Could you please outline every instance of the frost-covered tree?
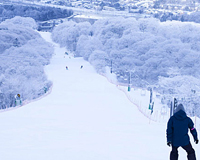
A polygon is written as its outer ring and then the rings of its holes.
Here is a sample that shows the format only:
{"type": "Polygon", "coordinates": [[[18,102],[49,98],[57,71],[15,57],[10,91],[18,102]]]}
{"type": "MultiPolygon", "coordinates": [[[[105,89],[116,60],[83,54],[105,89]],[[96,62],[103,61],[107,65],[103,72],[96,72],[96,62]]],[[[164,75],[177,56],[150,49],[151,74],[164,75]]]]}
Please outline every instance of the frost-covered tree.
{"type": "MultiPolygon", "coordinates": [[[[75,45],[74,52],[77,56],[82,56],[86,60],[87,60],[96,68],[98,72],[104,72],[105,68],[112,65],[113,72],[117,74],[118,81],[122,82],[127,84],[127,73],[132,72],[131,77],[133,85],[145,88],[145,87],[152,86],[159,92],[163,94],[167,93],[172,96],[176,93],[173,88],[179,87],[176,77],[178,76],[168,71],[175,69],[177,73],[184,77],[192,77],[198,79],[200,78],[199,73],[200,55],[199,51],[200,27],[198,24],[190,23],[182,23],[175,21],[159,22],[158,20],[150,18],[140,19],[118,17],[119,18],[98,19],[94,24],[89,27],[84,27],[86,25],[81,23],[77,24],[74,22],[69,22],[64,25],[60,25],[53,30],[53,38],[58,42],[67,48],[71,50],[69,43],[75,45]],[[161,79],[170,79],[174,86],[171,90],[169,85],[162,85],[161,79]],[[68,41],[74,31],[77,31],[72,41],[68,41]],[[78,32],[83,24],[84,33],[78,32]],[[67,31],[72,33],[65,34],[64,29],[67,31]],[[58,35],[62,35],[59,40],[58,35]],[[72,27],[70,30],[68,26],[72,27]],[[64,37],[69,35],[69,37],[64,37]]],[[[200,92],[199,88],[195,88],[197,92],[200,92]]],[[[186,91],[176,91],[181,93],[186,91]]]]}
{"type": "Polygon", "coordinates": [[[107,53],[104,52],[99,50],[94,50],[96,51],[93,51],[88,60],[95,68],[97,71],[97,72],[102,73],[106,72],[105,71],[105,66],[107,66],[109,62],[109,58],[107,54],[107,53]]]}
{"type": "Polygon", "coordinates": [[[171,98],[171,96],[175,97],[178,99],[179,103],[183,103],[185,107],[188,114],[192,116],[197,115],[197,117],[200,112],[199,103],[200,105],[199,95],[198,91],[200,90],[200,83],[199,79],[192,76],[184,75],[186,76],[184,76],[177,72],[177,69],[173,69],[171,68],[172,75],[175,73],[178,73],[177,74],[172,77],[165,78],[163,77],[159,77],[159,82],[160,88],[158,89],[162,90],[164,96],[167,97],[171,98]]]}
{"type": "Polygon", "coordinates": [[[18,25],[34,29],[37,29],[37,25],[34,19],[29,17],[25,17],[15,16],[14,18],[10,19],[8,19],[2,22],[1,25],[5,25],[9,26],[9,24],[13,25],[14,24],[16,28],[17,26],[18,25]]]}
{"type": "Polygon", "coordinates": [[[15,98],[13,97],[17,94],[20,94],[23,100],[30,100],[38,97],[45,93],[51,86],[51,82],[47,78],[44,71],[44,66],[48,64],[53,53],[53,49],[51,45],[42,39],[39,33],[34,30],[35,21],[30,19],[27,21],[23,21],[27,19],[18,17],[6,21],[0,24],[0,35],[1,33],[0,40],[1,44],[0,61],[0,108],[13,107],[15,98]],[[17,37],[19,45],[13,45],[17,37]]]}
{"type": "Polygon", "coordinates": [[[36,23],[32,18],[28,18],[16,17],[12,19],[10,19],[5,21],[0,24],[0,43],[0,54],[4,52],[7,49],[13,46],[18,47],[22,46],[23,45],[28,41],[32,39],[39,38],[40,36],[40,35],[36,33],[33,29],[37,28],[36,27],[36,23]],[[18,45],[15,44],[16,42],[17,39],[18,45]]]}
{"type": "Polygon", "coordinates": [[[14,4],[1,3],[0,5],[0,9],[1,17],[10,19],[16,16],[26,17],[30,17],[37,21],[45,21],[53,19],[64,18],[68,17],[72,15],[73,15],[73,11],[70,9],[64,9],[55,7],[47,6],[37,6],[20,4],[20,3],[13,5],[14,4]]]}
{"type": "Polygon", "coordinates": [[[90,29],[90,23],[88,22],[84,22],[80,24],[76,23],[72,21],[68,21],[64,23],[63,23],[54,29],[53,34],[52,32],[52,37],[55,42],[60,43],[62,47],[67,47],[67,49],[71,51],[75,51],[78,40],[81,35],[89,35],[90,33],[89,27],[90,29]]]}
{"type": "Polygon", "coordinates": [[[88,59],[92,53],[92,52],[96,50],[100,50],[104,47],[103,46],[100,40],[95,37],[88,36],[84,35],[83,34],[80,38],[80,39],[77,44],[76,53],[75,51],[77,57],[78,56],[82,56],[85,60],[89,60],[88,59]]]}

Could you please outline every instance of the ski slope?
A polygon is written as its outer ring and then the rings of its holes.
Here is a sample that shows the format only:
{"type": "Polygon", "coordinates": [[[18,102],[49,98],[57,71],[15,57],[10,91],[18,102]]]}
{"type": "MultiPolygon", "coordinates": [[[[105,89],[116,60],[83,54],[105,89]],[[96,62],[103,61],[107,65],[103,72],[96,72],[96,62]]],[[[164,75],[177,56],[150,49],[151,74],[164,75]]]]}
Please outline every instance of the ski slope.
{"type": "MultiPolygon", "coordinates": [[[[96,73],[92,66],[81,58],[74,58],[70,55],[65,55],[65,49],[52,42],[50,37],[50,33],[41,33],[42,37],[54,45],[55,49],[55,54],[52,59],[50,64],[45,69],[49,79],[53,82],[53,87],[51,93],[41,99],[32,102],[22,107],[5,112],[0,113],[1,120],[0,127],[0,159],[5,160],[168,160],[170,149],[166,144],[166,123],[160,123],[150,122],[148,118],[144,117],[137,108],[127,98],[123,92],[119,90],[116,86],[108,82],[106,78],[96,73]],[[67,65],[70,70],[65,70],[67,65]],[[82,69],[79,68],[83,65],[82,69]]],[[[192,144],[196,151],[197,159],[200,159],[200,154],[198,153],[200,146],[193,143],[193,139],[191,139],[192,144]]],[[[186,153],[180,148],[180,152],[179,160],[186,160],[186,153]]]]}

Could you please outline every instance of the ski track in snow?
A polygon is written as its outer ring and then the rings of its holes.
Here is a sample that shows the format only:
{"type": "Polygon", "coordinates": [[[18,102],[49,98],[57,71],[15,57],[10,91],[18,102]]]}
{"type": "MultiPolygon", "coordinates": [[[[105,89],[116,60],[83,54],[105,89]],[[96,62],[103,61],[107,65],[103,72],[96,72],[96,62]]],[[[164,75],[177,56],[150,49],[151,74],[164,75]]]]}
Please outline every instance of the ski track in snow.
{"type": "MultiPolygon", "coordinates": [[[[42,37],[53,44],[55,48],[55,54],[51,60],[51,64],[45,68],[48,77],[53,83],[52,92],[40,100],[35,101],[17,109],[1,113],[0,134],[0,159],[5,160],[168,160],[170,149],[166,144],[166,124],[160,123],[150,122],[148,118],[144,117],[138,110],[116,86],[108,82],[106,78],[96,73],[92,66],[81,58],[75,58],[65,55],[65,48],[60,48],[58,44],[52,43],[49,32],[41,32],[42,37]],[[79,69],[82,64],[84,69],[79,69]],[[70,70],[65,70],[67,65],[70,70]]],[[[179,160],[186,160],[186,153],[181,149],[179,149],[179,160]]],[[[192,144],[196,151],[197,159],[200,158],[199,152],[200,146],[194,144],[191,136],[192,144]]]]}

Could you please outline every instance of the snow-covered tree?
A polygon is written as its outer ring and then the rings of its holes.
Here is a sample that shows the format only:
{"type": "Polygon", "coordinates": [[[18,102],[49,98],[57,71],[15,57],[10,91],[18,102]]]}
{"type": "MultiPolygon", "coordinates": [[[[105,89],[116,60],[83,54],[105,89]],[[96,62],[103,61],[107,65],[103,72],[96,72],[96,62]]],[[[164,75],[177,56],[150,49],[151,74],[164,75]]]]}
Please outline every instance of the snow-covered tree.
{"type": "Polygon", "coordinates": [[[18,25],[34,29],[37,29],[37,25],[34,19],[29,17],[23,17],[17,16],[11,19],[8,19],[1,23],[1,25],[5,25],[9,26],[11,23],[11,25],[15,25],[16,28],[17,26],[18,25]]]}
{"type": "Polygon", "coordinates": [[[28,100],[36,98],[40,96],[46,92],[51,86],[51,82],[47,80],[47,78],[44,72],[44,66],[48,64],[53,53],[53,47],[48,43],[42,39],[38,32],[35,31],[33,27],[35,23],[32,19],[26,22],[22,22],[26,19],[18,17],[9,20],[0,25],[1,30],[0,35],[1,33],[0,40],[1,44],[0,57],[0,108],[10,107],[14,106],[14,96],[19,93],[24,100],[28,100]],[[13,44],[17,38],[18,45],[13,44]]]}
{"type": "MultiPolygon", "coordinates": [[[[67,22],[67,25],[71,27],[63,27],[66,25],[59,25],[53,32],[53,39],[58,40],[59,35],[63,34],[59,40],[60,44],[70,49],[69,42],[73,43],[76,47],[74,51],[77,56],[83,56],[85,60],[88,60],[96,68],[98,72],[104,72],[106,66],[112,66],[113,72],[117,74],[118,80],[121,82],[127,83],[125,80],[129,71],[134,71],[131,78],[133,80],[134,86],[144,87],[148,87],[148,85],[155,86],[160,93],[165,93],[174,94],[174,90],[167,86],[162,86],[160,80],[161,79],[167,79],[171,78],[174,88],[179,87],[179,84],[174,77],[178,77],[169,72],[172,68],[176,68],[177,73],[184,77],[195,77],[199,80],[199,72],[200,56],[199,39],[200,25],[192,23],[182,23],[174,21],[168,22],[159,22],[158,20],[150,18],[140,19],[117,17],[119,18],[98,19],[93,25],[86,27],[83,23],[84,33],[78,32],[83,24],[81,23],[77,24],[74,22],[67,22]],[[71,37],[71,33],[76,37],[70,41],[66,40],[67,36],[71,37]],[[65,34],[61,28],[65,28],[69,33],[65,34]],[[74,35],[74,30],[77,33],[74,35]]],[[[198,88],[196,90],[200,91],[198,88]]]]}
{"type": "Polygon", "coordinates": [[[105,70],[105,65],[106,67],[109,63],[109,61],[110,61],[108,56],[107,53],[104,52],[99,50],[94,50],[96,51],[93,51],[88,60],[95,68],[97,71],[97,72],[101,73],[103,72],[104,74],[105,70]]]}

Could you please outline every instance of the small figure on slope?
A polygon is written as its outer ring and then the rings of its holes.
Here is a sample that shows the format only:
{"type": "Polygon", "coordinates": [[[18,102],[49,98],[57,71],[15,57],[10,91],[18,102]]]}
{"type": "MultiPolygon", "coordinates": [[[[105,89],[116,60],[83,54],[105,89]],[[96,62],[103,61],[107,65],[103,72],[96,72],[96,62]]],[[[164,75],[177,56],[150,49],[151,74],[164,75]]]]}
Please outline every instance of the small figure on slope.
{"type": "Polygon", "coordinates": [[[22,101],[20,95],[21,94],[17,94],[15,97],[15,106],[17,106],[22,105],[22,101]]]}

